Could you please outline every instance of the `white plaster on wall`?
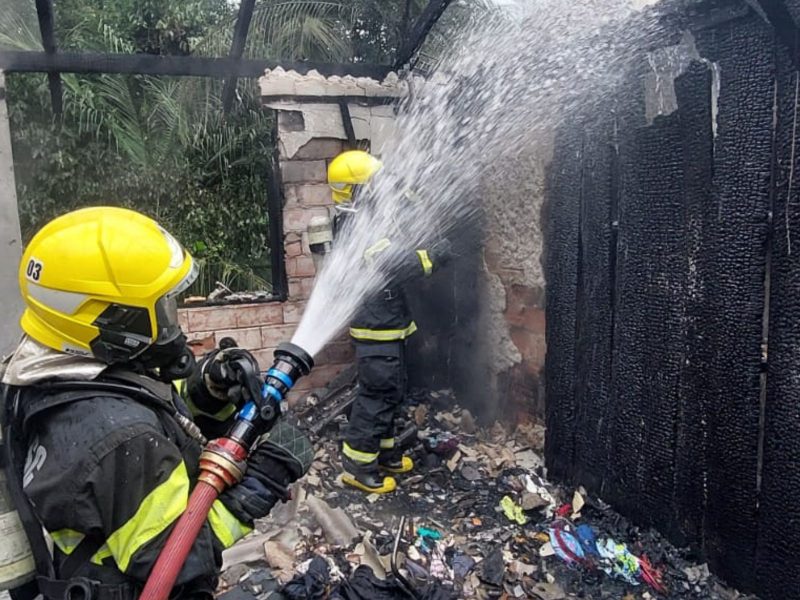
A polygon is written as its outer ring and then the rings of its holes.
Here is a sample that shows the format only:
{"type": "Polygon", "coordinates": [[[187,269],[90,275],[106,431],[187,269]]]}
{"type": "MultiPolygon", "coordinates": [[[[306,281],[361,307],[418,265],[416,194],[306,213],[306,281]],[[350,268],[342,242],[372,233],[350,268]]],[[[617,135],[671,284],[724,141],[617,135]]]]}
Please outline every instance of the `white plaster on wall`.
{"type": "MultiPolygon", "coordinates": [[[[335,104],[313,104],[285,101],[267,101],[265,105],[276,110],[302,112],[305,128],[301,131],[281,131],[279,138],[282,159],[290,159],[309,141],[316,138],[330,138],[347,140],[339,107],[335,104]]],[[[379,154],[385,142],[393,132],[395,115],[393,107],[388,105],[370,107],[348,104],[356,138],[360,140],[366,139],[371,140],[372,151],[379,154]]]]}

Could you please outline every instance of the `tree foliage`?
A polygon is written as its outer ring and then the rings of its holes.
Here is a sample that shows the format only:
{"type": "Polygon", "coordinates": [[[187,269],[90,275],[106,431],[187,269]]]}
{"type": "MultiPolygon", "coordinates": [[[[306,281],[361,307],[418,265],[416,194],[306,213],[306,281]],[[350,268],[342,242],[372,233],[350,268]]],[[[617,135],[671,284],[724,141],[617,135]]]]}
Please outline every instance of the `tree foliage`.
{"type": "MultiPolygon", "coordinates": [[[[64,114],[57,120],[51,112],[46,76],[37,74],[11,74],[7,79],[15,168],[23,236],[26,240],[49,219],[78,207],[101,204],[132,207],[154,217],[177,236],[199,259],[205,270],[194,292],[206,295],[218,280],[238,289],[264,289],[271,278],[266,200],[270,157],[274,148],[272,114],[261,109],[255,80],[239,80],[233,112],[225,116],[221,109],[221,81],[192,78],[63,74],[64,114]]],[[[246,56],[292,60],[391,63],[402,40],[407,22],[421,12],[426,0],[263,0],[261,0],[257,2],[246,46],[246,56]]],[[[76,51],[224,56],[229,50],[238,7],[227,0],[59,0],[55,5],[58,48],[76,51]]],[[[42,50],[32,0],[10,0],[11,7],[0,21],[0,48],[42,50]]]]}

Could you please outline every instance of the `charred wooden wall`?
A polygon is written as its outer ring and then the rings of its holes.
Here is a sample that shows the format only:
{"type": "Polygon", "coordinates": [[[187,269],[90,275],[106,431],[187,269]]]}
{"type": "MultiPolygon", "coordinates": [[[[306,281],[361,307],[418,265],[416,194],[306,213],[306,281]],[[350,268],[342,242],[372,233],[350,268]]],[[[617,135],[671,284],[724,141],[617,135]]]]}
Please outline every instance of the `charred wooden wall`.
{"type": "Polygon", "coordinates": [[[680,544],[692,544],[729,583],[769,599],[800,598],[800,570],[794,567],[800,548],[800,392],[800,153],[797,148],[799,79],[796,58],[769,24],[753,11],[694,32],[699,57],[674,81],[678,110],[645,122],[643,72],[634,74],[603,111],[559,132],[548,180],[546,234],[547,317],[546,404],[548,432],[546,452],[550,471],[562,480],[584,484],[643,525],[655,526],[680,544]],[[713,98],[712,72],[719,75],[719,97],[713,98]]]}

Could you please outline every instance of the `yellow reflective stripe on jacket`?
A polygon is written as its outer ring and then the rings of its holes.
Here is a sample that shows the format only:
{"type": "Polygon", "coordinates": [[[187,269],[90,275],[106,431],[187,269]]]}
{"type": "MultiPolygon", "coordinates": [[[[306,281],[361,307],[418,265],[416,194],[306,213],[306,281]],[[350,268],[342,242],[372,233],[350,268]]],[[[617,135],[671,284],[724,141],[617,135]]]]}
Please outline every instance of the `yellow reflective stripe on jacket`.
{"type": "Polygon", "coordinates": [[[416,323],[412,321],[405,329],[396,329],[378,330],[350,327],[350,336],[358,340],[375,341],[397,341],[406,339],[417,330],[416,323]]]}
{"type": "Polygon", "coordinates": [[[215,500],[208,515],[208,521],[214,534],[226,549],[252,531],[252,528],[239,521],[219,500],[215,500]]]}
{"type": "Polygon", "coordinates": [[[112,557],[113,555],[107,543],[106,543],[91,557],[91,562],[98,565],[102,565],[104,559],[112,557]]]}
{"type": "Polygon", "coordinates": [[[173,381],[173,386],[174,384],[176,390],[181,397],[185,400],[188,398],[187,387],[187,379],[181,379],[173,381]]]}
{"type": "Polygon", "coordinates": [[[391,437],[393,438],[385,438],[380,440],[380,448],[383,449],[393,449],[395,445],[395,438],[391,437]]]}
{"type": "Polygon", "coordinates": [[[416,252],[418,256],[424,271],[425,276],[431,275],[433,268],[433,264],[430,258],[427,250],[417,250],[416,252]]]}
{"type": "Polygon", "coordinates": [[[364,463],[368,463],[372,462],[378,458],[378,453],[372,453],[364,452],[354,449],[346,442],[344,442],[342,451],[345,456],[357,462],[364,463]]]}
{"type": "Polygon", "coordinates": [[[142,547],[166,530],[185,511],[188,501],[190,483],[185,464],[181,462],[164,482],[147,495],[132,518],[108,537],[107,544],[120,571],[126,571],[134,554],[142,547]]]}
{"type": "Polygon", "coordinates": [[[376,255],[384,251],[390,247],[391,243],[388,238],[383,238],[365,250],[364,254],[364,258],[367,262],[371,262],[376,255]]]}
{"type": "Polygon", "coordinates": [[[233,415],[234,415],[237,409],[234,404],[230,403],[225,404],[223,408],[216,413],[209,413],[198,408],[190,398],[185,398],[187,406],[194,417],[201,416],[201,415],[219,421],[225,421],[233,415]]]}
{"type": "Polygon", "coordinates": [[[81,542],[85,538],[85,534],[69,529],[63,529],[50,533],[50,535],[56,547],[65,555],[70,555],[81,542]]]}
{"type": "MultiPolygon", "coordinates": [[[[63,529],[50,534],[56,547],[65,555],[70,555],[84,539],[85,535],[79,532],[69,529],[63,529]]],[[[112,553],[107,543],[102,545],[90,560],[93,564],[102,565],[103,560],[112,556],[112,553]]]]}

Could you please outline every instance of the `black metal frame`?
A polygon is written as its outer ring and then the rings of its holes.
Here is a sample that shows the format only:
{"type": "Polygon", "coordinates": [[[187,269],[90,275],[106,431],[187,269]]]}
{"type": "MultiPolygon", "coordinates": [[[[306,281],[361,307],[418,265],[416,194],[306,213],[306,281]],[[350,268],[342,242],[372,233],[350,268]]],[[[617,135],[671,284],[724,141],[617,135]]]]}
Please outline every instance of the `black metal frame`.
{"type": "Polygon", "coordinates": [[[304,74],[313,69],[324,75],[350,75],[381,80],[392,70],[389,66],[353,63],[280,62],[266,59],[218,58],[191,56],[168,56],[145,54],[56,53],[28,51],[0,51],[0,70],[7,72],[26,72],[102,74],[120,74],[205,77],[215,78],[238,77],[260,77],[268,69],[282,68],[304,74]]]}
{"type": "MultiPolygon", "coordinates": [[[[43,47],[46,54],[53,55],[56,53],[56,47],[54,27],[54,17],[52,0],[35,0],[36,7],[43,47]]],[[[60,75],[52,72],[48,74],[48,82],[51,98],[51,103],[53,111],[56,115],[60,115],[63,111],[63,96],[60,75]]]]}
{"type": "MultiPolygon", "coordinates": [[[[255,0],[242,0],[237,18],[229,57],[237,59],[242,57],[255,5],[255,0]]],[[[226,113],[230,112],[232,105],[236,88],[237,78],[234,76],[226,79],[223,88],[222,97],[223,111],[226,113]]]]}
{"type": "Polygon", "coordinates": [[[424,42],[431,29],[441,16],[446,8],[451,4],[452,0],[430,0],[425,8],[414,23],[410,35],[407,35],[404,43],[398,51],[393,68],[398,69],[408,64],[424,42]]]}

